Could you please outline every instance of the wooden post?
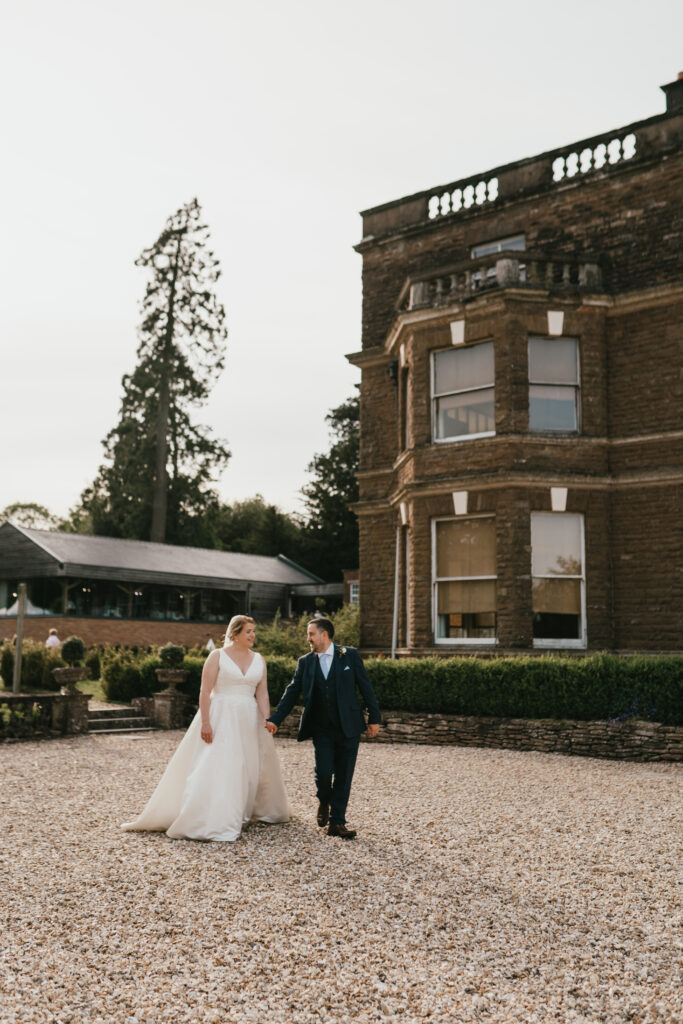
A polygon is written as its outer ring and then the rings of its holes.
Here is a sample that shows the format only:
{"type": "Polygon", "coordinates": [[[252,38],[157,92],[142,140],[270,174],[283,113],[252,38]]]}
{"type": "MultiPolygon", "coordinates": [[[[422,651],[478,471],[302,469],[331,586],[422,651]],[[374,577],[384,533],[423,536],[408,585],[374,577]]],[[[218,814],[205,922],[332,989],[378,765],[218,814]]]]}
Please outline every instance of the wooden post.
{"type": "Polygon", "coordinates": [[[23,637],[25,608],[26,600],[26,583],[20,583],[18,590],[18,603],[16,629],[16,639],[13,680],[13,693],[20,693],[21,669],[23,637]]]}

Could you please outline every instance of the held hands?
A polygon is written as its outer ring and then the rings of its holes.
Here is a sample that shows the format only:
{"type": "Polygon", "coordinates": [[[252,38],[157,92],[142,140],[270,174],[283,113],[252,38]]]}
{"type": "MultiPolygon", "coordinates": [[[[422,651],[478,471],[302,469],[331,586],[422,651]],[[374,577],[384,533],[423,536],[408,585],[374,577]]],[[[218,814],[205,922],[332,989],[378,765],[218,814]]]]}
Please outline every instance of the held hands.
{"type": "Polygon", "coordinates": [[[376,723],[374,724],[369,724],[367,727],[367,734],[370,739],[374,738],[379,734],[380,725],[376,723]]]}
{"type": "Polygon", "coordinates": [[[266,729],[271,735],[275,735],[278,731],[278,727],[275,723],[268,721],[264,721],[264,725],[266,729]]]}
{"type": "Polygon", "coordinates": [[[210,725],[202,725],[201,732],[201,738],[205,743],[210,744],[212,743],[213,735],[212,729],[210,725]]]}

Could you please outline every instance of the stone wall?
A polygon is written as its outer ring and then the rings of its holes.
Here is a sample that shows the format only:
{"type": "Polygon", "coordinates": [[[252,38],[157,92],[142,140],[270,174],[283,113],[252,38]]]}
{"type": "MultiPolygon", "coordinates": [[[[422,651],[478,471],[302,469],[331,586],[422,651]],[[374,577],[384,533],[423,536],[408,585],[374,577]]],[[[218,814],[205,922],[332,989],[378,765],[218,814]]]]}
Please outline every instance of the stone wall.
{"type": "Polygon", "coordinates": [[[83,734],[88,732],[88,707],[89,695],[80,693],[18,694],[0,691],[0,741],[12,741],[21,739],[54,738],[63,735],[83,734]]]}
{"type": "MultiPolygon", "coordinates": [[[[634,719],[621,722],[599,721],[573,721],[510,719],[430,714],[386,712],[382,729],[374,742],[487,747],[639,761],[664,761],[679,762],[683,760],[683,727],[665,726],[658,723],[634,719]]],[[[296,737],[299,713],[296,709],[277,731],[279,736],[296,737]]]]}

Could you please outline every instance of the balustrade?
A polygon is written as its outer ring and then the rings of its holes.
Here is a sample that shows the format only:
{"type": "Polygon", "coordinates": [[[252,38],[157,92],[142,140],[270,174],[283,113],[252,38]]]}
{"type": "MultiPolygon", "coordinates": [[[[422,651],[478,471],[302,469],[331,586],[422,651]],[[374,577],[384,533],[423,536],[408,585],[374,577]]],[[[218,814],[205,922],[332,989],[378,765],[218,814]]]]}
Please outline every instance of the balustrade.
{"type": "Polygon", "coordinates": [[[602,286],[602,276],[598,262],[559,257],[551,258],[538,253],[505,251],[478,261],[468,261],[438,275],[411,282],[400,309],[407,311],[427,307],[444,305],[492,289],[508,287],[537,287],[573,290],[600,290],[602,286]]]}
{"type": "Polygon", "coordinates": [[[607,166],[630,160],[636,155],[637,140],[635,133],[630,133],[622,139],[614,138],[609,141],[601,141],[592,148],[587,146],[580,150],[578,148],[564,155],[557,156],[552,163],[552,171],[553,181],[557,182],[580,175],[584,175],[607,166]]]}
{"type": "MultiPolygon", "coordinates": [[[[637,151],[637,138],[635,133],[631,132],[623,137],[605,138],[599,141],[591,140],[587,143],[579,143],[574,149],[550,157],[552,182],[556,183],[594,172],[633,159],[637,151]]],[[[428,196],[427,207],[428,217],[431,221],[470,210],[490,205],[500,197],[498,176],[456,183],[428,196]]],[[[504,193],[509,189],[508,175],[503,174],[504,193]]]]}
{"type": "Polygon", "coordinates": [[[494,177],[488,180],[482,180],[453,188],[431,196],[428,201],[428,214],[430,220],[469,209],[474,206],[480,207],[495,201],[498,197],[498,179],[494,177]]]}

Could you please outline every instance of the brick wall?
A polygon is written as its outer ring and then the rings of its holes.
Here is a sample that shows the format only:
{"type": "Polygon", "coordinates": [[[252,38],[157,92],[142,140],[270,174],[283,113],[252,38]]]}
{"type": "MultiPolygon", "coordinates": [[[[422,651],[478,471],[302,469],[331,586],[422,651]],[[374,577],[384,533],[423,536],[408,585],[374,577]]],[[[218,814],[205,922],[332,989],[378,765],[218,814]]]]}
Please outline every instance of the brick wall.
{"type": "MultiPolygon", "coordinates": [[[[159,646],[169,642],[185,646],[204,646],[209,633],[218,647],[222,644],[227,624],[178,623],[141,620],[129,620],[65,617],[46,617],[37,618],[25,617],[24,622],[24,638],[44,643],[51,628],[55,628],[61,641],[72,635],[78,635],[87,645],[108,644],[119,644],[123,646],[159,646]]],[[[0,619],[0,638],[10,638],[16,633],[16,617],[0,619]]]]}
{"type": "Polygon", "coordinates": [[[364,214],[363,269],[363,352],[351,358],[361,367],[360,559],[363,645],[368,650],[389,650],[394,599],[394,544],[401,503],[409,509],[410,570],[407,574],[403,542],[399,570],[399,643],[408,652],[452,653],[454,647],[433,645],[431,520],[453,514],[452,491],[469,491],[469,510],[496,514],[499,650],[531,649],[530,514],[550,510],[550,487],[568,488],[567,512],[582,513],[585,526],[586,621],[589,649],[680,650],[683,646],[683,366],[683,161],[680,144],[683,116],[671,114],[637,125],[637,157],[631,162],[552,184],[548,154],[498,170],[502,190],[496,203],[428,221],[426,193],[364,214]],[[399,296],[407,280],[432,276],[467,256],[475,243],[524,233],[528,251],[599,261],[603,276],[602,292],[556,285],[512,286],[474,292],[461,301],[399,312],[399,296]],[[464,319],[465,342],[494,341],[496,436],[440,444],[432,438],[431,353],[451,346],[450,320],[464,319]],[[563,335],[578,338],[580,362],[580,431],[576,435],[529,434],[528,337],[548,334],[547,311],[564,312],[563,335]],[[408,380],[396,388],[387,370],[403,352],[408,380]]]}

